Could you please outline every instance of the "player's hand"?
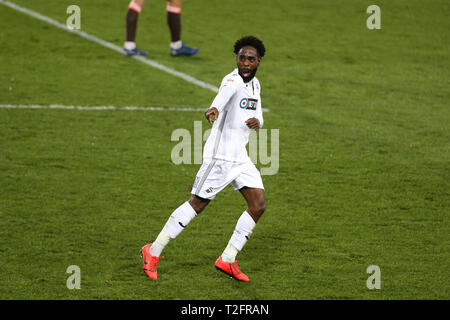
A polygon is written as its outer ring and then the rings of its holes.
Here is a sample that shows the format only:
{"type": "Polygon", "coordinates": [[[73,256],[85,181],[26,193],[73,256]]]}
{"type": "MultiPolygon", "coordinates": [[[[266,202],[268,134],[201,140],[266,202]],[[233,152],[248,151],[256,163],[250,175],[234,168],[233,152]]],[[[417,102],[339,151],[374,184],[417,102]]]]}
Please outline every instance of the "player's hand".
{"type": "Polygon", "coordinates": [[[251,118],[245,121],[245,122],[250,129],[257,130],[260,128],[260,123],[258,119],[256,118],[251,118]]]}
{"type": "Polygon", "coordinates": [[[205,116],[206,118],[209,122],[212,125],[215,120],[217,120],[219,114],[219,110],[218,112],[217,108],[213,107],[214,108],[209,109],[205,112],[205,116]]]}

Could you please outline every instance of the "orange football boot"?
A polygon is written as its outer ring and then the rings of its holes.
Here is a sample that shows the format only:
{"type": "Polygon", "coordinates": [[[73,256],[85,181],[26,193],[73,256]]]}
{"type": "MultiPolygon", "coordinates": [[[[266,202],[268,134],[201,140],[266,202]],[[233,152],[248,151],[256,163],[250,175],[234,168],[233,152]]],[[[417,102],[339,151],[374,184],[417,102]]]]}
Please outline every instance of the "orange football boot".
{"type": "Polygon", "coordinates": [[[157,280],[157,264],[159,260],[160,259],[165,257],[160,257],[152,256],[149,251],[150,247],[151,247],[152,243],[149,244],[145,245],[140,251],[141,256],[143,259],[143,268],[146,275],[151,278],[155,280],[157,280]]]}
{"type": "Polygon", "coordinates": [[[241,272],[237,264],[237,260],[232,263],[226,262],[225,263],[222,259],[220,255],[219,258],[216,260],[215,265],[216,269],[225,273],[229,275],[235,279],[240,281],[249,282],[250,280],[248,276],[241,272]]]}

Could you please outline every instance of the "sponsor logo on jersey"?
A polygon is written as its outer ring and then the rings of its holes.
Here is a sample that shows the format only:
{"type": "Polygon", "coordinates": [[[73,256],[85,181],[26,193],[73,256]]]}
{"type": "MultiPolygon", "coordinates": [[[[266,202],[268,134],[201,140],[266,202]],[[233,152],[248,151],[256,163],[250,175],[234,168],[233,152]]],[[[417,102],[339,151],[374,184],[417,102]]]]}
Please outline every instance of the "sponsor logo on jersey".
{"type": "Polygon", "coordinates": [[[247,110],[256,110],[257,102],[259,100],[250,98],[249,97],[248,102],[247,110]]]}
{"type": "Polygon", "coordinates": [[[242,98],[239,104],[240,108],[243,109],[252,110],[256,110],[257,102],[258,101],[257,99],[249,98],[242,98]]]}
{"type": "Polygon", "coordinates": [[[240,104],[239,104],[241,109],[246,109],[248,105],[248,99],[246,98],[242,98],[240,102],[240,104]]]}

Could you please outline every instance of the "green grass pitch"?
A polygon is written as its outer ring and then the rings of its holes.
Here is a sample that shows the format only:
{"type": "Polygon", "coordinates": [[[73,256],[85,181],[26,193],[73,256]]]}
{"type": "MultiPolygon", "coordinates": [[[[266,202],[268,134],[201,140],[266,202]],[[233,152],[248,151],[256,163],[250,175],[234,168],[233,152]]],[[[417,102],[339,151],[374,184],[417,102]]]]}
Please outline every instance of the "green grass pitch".
{"type": "MultiPolygon", "coordinates": [[[[254,34],[264,41],[267,51],[257,75],[262,85],[262,102],[271,112],[265,113],[265,129],[279,129],[279,173],[263,176],[266,191],[267,209],[238,259],[241,269],[251,277],[251,283],[238,283],[216,271],[213,264],[224,248],[246,203],[239,193],[228,187],[163,252],[165,259],[160,261],[158,282],[144,275],[138,249],[154,239],[173,210],[188,198],[199,164],[174,165],[171,160],[172,132],[181,127],[193,132],[194,121],[203,121],[203,130],[209,128],[201,112],[104,110],[0,109],[0,299],[267,299],[284,300],[321,299],[449,299],[450,130],[450,60],[450,7],[448,1],[375,1],[381,9],[381,29],[368,30],[366,9],[373,1],[344,0],[266,1],[186,1],[183,5],[183,39],[187,45],[201,47],[198,56],[174,58],[169,55],[169,38],[164,1],[148,1],[140,16],[137,43],[155,61],[216,86],[235,66],[232,44],[243,35],[254,34]],[[81,270],[81,289],[68,290],[66,269],[75,264],[81,270]],[[380,267],[381,288],[370,290],[366,285],[368,265],[380,267]]],[[[182,107],[207,109],[216,94],[0,4],[0,105],[30,105],[182,107]]],[[[81,7],[81,30],[122,47],[124,41],[127,0],[114,1],[100,0],[11,0],[15,3],[65,24],[68,6],[75,3],[81,7]]]]}

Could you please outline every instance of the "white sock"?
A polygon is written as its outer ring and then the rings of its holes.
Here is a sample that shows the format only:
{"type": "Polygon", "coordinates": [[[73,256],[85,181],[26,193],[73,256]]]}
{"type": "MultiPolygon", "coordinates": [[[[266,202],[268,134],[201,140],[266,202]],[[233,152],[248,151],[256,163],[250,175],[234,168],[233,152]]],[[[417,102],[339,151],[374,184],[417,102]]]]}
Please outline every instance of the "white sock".
{"type": "Polygon", "coordinates": [[[161,253],[165,246],[169,243],[171,239],[165,227],[164,226],[160,233],[156,239],[152,244],[152,245],[149,250],[151,255],[159,257],[161,253]]]}
{"type": "Polygon", "coordinates": [[[171,240],[176,238],[184,229],[189,223],[197,214],[191,206],[187,200],[186,202],[179,206],[171,215],[158,236],[150,248],[150,253],[154,256],[160,256],[163,249],[171,240]]]}
{"type": "Polygon", "coordinates": [[[125,41],[124,46],[124,48],[128,50],[132,50],[136,48],[136,43],[132,41],[125,41]]]}
{"type": "Polygon", "coordinates": [[[170,45],[171,49],[180,49],[182,45],[182,41],[180,40],[179,40],[175,42],[171,42],[170,45]]]}
{"type": "Polygon", "coordinates": [[[236,260],[236,256],[238,252],[238,250],[230,243],[228,243],[227,247],[226,247],[221,256],[223,261],[225,262],[232,263],[236,260]]]}
{"type": "Polygon", "coordinates": [[[230,239],[229,243],[233,245],[240,252],[249,238],[256,224],[252,217],[251,217],[247,211],[244,212],[240,217],[237,223],[233,234],[230,239]]]}
{"type": "Polygon", "coordinates": [[[165,227],[169,234],[171,239],[175,239],[184,229],[196,215],[195,210],[191,206],[187,200],[186,202],[179,206],[171,215],[166,223],[165,227]]]}

